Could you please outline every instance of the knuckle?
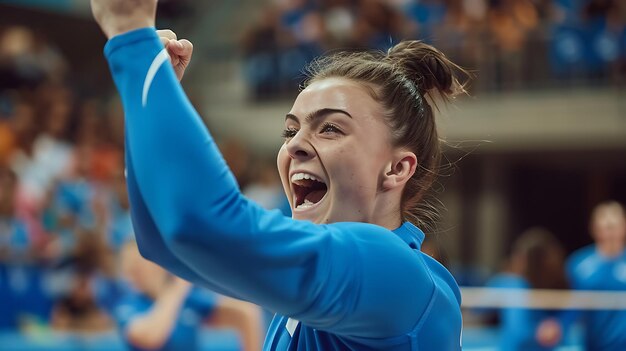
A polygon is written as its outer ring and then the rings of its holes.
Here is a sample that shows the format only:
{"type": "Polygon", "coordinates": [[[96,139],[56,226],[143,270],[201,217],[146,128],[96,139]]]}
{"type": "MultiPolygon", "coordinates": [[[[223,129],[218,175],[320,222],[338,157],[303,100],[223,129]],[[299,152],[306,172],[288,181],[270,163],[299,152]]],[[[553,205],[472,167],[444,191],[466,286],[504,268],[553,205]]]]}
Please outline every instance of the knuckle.
{"type": "Polygon", "coordinates": [[[161,29],[163,30],[158,30],[157,32],[159,36],[165,37],[169,39],[177,39],[176,33],[169,29],[161,29]]]}

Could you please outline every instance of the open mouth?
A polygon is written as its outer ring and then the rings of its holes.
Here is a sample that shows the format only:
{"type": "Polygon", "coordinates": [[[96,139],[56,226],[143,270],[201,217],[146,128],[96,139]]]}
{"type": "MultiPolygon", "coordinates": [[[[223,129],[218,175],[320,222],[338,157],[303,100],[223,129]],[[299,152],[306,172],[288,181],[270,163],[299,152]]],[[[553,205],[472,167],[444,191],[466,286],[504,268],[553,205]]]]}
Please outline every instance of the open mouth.
{"type": "Polygon", "coordinates": [[[295,199],[294,207],[297,209],[304,209],[312,206],[318,203],[326,194],[328,189],[326,184],[320,179],[308,173],[296,173],[292,175],[291,180],[294,189],[295,199]]]}

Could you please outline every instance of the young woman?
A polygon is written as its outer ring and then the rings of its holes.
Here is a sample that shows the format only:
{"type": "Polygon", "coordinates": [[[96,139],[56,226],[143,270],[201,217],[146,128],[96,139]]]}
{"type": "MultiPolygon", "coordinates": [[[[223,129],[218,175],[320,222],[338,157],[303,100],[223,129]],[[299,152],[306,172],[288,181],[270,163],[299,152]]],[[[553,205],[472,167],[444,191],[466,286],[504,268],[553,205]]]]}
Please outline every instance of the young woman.
{"type": "Polygon", "coordinates": [[[440,144],[429,99],[437,94],[448,98],[463,89],[452,73],[457,67],[435,49],[419,42],[403,42],[385,53],[340,55],[319,61],[313,68],[311,78],[285,118],[285,142],[278,155],[278,166],[283,186],[292,206],[293,219],[286,218],[277,211],[266,211],[243,197],[208,131],[188,101],[177,80],[186,61],[175,58],[176,73],[167,62],[169,53],[184,49],[190,43],[174,41],[165,49],[154,29],[156,0],[92,0],[93,13],[109,40],[104,50],[125,107],[127,140],[126,149],[128,186],[139,247],[143,255],[182,277],[232,297],[254,302],[276,313],[265,342],[265,350],[460,350],[461,330],[460,296],[457,284],[447,270],[419,250],[425,234],[417,227],[425,217],[420,211],[423,197],[436,177],[440,159],[440,144]]]}

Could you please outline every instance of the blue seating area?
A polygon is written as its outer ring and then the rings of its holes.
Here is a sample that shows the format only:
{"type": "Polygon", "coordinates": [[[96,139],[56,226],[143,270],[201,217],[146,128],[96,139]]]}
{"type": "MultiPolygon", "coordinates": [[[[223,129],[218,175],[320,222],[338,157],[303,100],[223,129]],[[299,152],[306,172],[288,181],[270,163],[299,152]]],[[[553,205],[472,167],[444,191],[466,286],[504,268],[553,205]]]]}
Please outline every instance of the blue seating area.
{"type": "MultiPolygon", "coordinates": [[[[41,331],[29,336],[14,332],[6,332],[0,333],[0,349],[7,351],[119,351],[126,350],[126,346],[116,332],[88,334],[56,333],[41,331]]],[[[201,334],[200,351],[237,351],[241,350],[239,340],[237,334],[231,331],[206,329],[201,334]]]]}
{"type": "Polygon", "coordinates": [[[564,78],[584,74],[597,74],[605,70],[610,69],[610,65],[626,57],[626,27],[619,31],[611,30],[604,21],[598,21],[586,26],[564,25],[556,25],[552,27],[550,46],[550,58],[552,70],[557,77],[564,78]]]}

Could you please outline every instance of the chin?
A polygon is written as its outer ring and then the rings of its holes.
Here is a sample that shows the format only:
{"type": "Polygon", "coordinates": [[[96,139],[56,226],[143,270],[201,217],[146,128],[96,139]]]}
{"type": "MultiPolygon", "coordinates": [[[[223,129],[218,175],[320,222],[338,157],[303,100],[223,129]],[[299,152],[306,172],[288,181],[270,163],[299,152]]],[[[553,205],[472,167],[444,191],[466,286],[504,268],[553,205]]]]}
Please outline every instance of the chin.
{"type": "Polygon", "coordinates": [[[298,220],[305,220],[318,224],[325,223],[324,220],[325,216],[324,216],[320,214],[312,213],[308,211],[306,212],[294,210],[292,208],[292,218],[298,220]]]}

